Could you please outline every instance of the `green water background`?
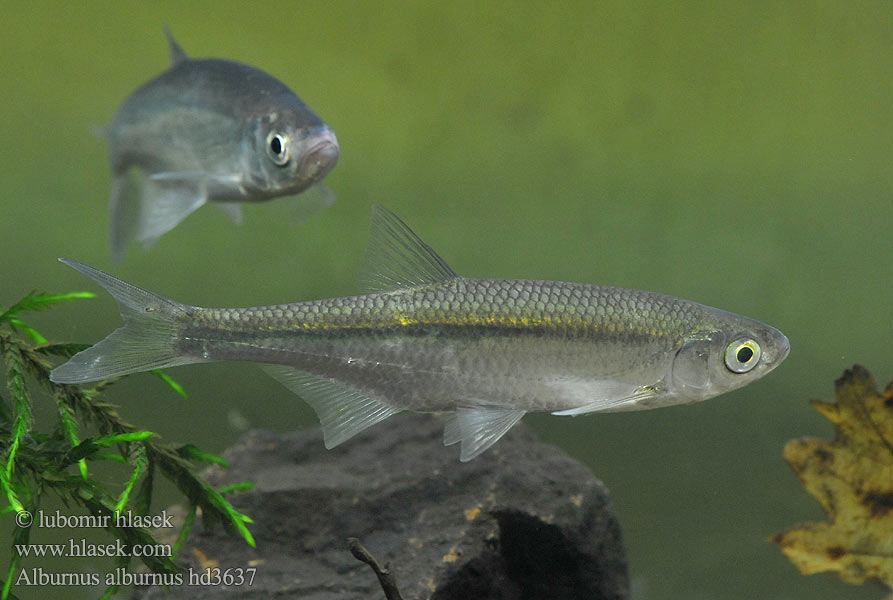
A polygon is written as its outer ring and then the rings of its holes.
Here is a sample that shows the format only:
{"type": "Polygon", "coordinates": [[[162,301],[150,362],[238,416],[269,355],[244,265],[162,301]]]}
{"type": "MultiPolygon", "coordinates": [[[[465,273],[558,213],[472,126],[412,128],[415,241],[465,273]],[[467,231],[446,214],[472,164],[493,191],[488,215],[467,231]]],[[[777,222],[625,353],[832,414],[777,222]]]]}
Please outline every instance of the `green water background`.
{"type": "MultiPolygon", "coordinates": [[[[82,276],[54,261],[59,256],[73,257],[178,300],[206,306],[245,306],[352,294],[367,234],[370,204],[382,203],[399,214],[460,273],[470,276],[539,278],[619,285],[668,293],[767,321],[789,335],[793,351],[779,370],[749,387],[704,403],[649,412],[572,418],[531,415],[525,419],[543,438],[583,461],[609,486],[622,525],[636,600],[740,598],[877,598],[880,591],[841,584],[830,574],[802,578],[766,537],[774,532],[824,515],[780,458],[785,441],[803,435],[832,436],[831,426],[806,404],[809,398],[833,398],[833,380],[854,363],[864,364],[884,383],[893,378],[893,267],[893,5],[888,2],[636,2],[487,3],[459,1],[448,3],[64,3],[7,3],[0,23],[0,154],[0,303],[10,303],[31,289],[100,291],[99,298],[37,316],[34,325],[55,340],[96,341],[121,324],[113,300],[82,276]],[[244,226],[234,227],[222,212],[204,207],[146,252],[134,246],[118,267],[108,257],[106,208],[110,181],[104,142],[90,131],[108,122],[120,101],[169,62],[161,25],[168,24],[188,54],[240,59],[280,77],[337,130],[343,157],[326,182],[339,199],[330,210],[298,228],[289,223],[290,201],[247,207],[244,226]]],[[[191,394],[185,402],[148,375],[131,377],[108,394],[128,420],[171,439],[222,452],[247,426],[286,430],[317,426],[311,410],[250,364],[213,364],[171,370],[191,394]]],[[[1,521],[0,544],[6,546],[12,519],[1,521]]],[[[70,589],[39,591],[71,598],[80,593],[70,589]]]]}

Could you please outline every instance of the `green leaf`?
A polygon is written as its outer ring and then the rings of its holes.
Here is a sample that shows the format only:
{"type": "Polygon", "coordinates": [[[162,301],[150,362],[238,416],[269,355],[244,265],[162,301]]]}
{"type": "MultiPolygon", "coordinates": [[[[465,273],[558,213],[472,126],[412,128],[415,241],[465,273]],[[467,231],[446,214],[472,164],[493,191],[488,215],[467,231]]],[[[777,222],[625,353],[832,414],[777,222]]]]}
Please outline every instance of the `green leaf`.
{"type": "Polygon", "coordinates": [[[15,545],[23,545],[28,543],[30,537],[31,527],[16,527],[13,537],[13,545],[9,567],[6,580],[0,593],[1,600],[7,600],[10,596],[10,589],[18,569],[21,558],[15,550],[15,545]]]}
{"type": "Polygon", "coordinates": [[[212,498],[223,508],[230,518],[231,524],[239,531],[242,536],[251,547],[256,547],[256,543],[252,535],[245,524],[254,523],[251,518],[237,510],[216,491],[211,490],[213,494],[212,498]]]}
{"type": "Polygon", "coordinates": [[[126,465],[127,461],[122,455],[116,453],[96,452],[89,457],[93,460],[112,460],[126,465]]]}
{"type": "Polygon", "coordinates": [[[6,494],[10,503],[18,511],[24,510],[20,501],[12,479],[17,452],[25,436],[30,429],[31,415],[30,404],[26,395],[24,380],[24,374],[23,357],[21,351],[8,340],[0,337],[0,344],[7,367],[7,383],[14,401],[14,414],[11,440],[6,455],[6,464],[0,479],[0,486],[6,494]]]}
{"type": "Polygon", "coordinates": [[[155,471],[155,464],[152,460],[148,460],[145,476],[139,490],[138,490],[134,504],[135,510],[140,514],[150,514],[155,471]]]}
{"type": "MultiPolygon", "coordinates": [[[[56,393],[57,408],[61,429],[64,431],[72,447],[76,447],[80,442],[77,432],[77,424],[74,419],[69,408],[65,402],[65,398],[62,394],[56,393]]],[[[87,468],[85,459],[81,458],[78,463],[82,479],[87,480],[88,476],[87,468]]]]}
{"type": "Polygon", "coordinates": [[[170,386],[173,390],[185,399],[188,399],[187,395],[184,389],[181,385],[168,375],[161,369],[154,369],[149,372],[157,376],[170,386]]]}
{"type": "Polygon", "coordinates": [[[120,495],[118,501],[115,506],[114,511],[116,515],[122,511],[127,504],[130,494],[133,488],[146,466],[146,456],[145,451],[141,446],[137,446],[133,458],[134,469],[124,489],[120,495]]]}
{"type": "Polygon", "coordinates": [[[190,508],[185,518],[177,539],[172,549],[172,559],[176,557],[185,542],[186,541],[195,521],[197,509],[197,505],[191,504],[190,508]]]}
{"type": "Polygon", "coordinates": [[[49,294],[32,291],[22,299],[0,315],[0,322],[4,321],[8,321],[17,316],[24,313],[45,310],[59,303],[74,299],[95,298],[95,294],[91,292],[73,292],[62,294],[49,294]]]}
{"type": "Polygon", "coordinates": [[[0,338],[0,348],[7,366],[7,385],[13,399],[16,404],[21,403],[28,407],[29,403],[26,393],[24,379],[24,361],[21,350],[13,341],[6,338],[0,338]]]}
{"type": "MultiPolygon", "coordinates": [[[[99,598],[99,600],[109,600],[120,591],[120,585],[109,585],[104,592],[99,598]]],[[[115,566],[126,570],[129,566],[131,561],[130,557],[124,556],[116,556],[114,562],[115,566]]]]}
{"type": "Polygon", "coordinates": [[[219,493],[193,472],[191,464],[178,455],[166,452],[161,448],[155,447],[150,458],[154,458],[168,479],[175,483],[181,492],[202,508],[204,521],[207,526],[211,526],[215,523],[222,522],[228,531],[236,530],[253,548],[255,545],[254,538],[245,526],[246,523],[253,523],[252,519],[237,510],[219,493]]]}
{"type": "Polygon", "coordinates": [[[144,431],[140,431],[109,435],[96,439],[88,438],[67,452],[61,465],[65,466],[83,458],[93,458],[99,449],[119,443],[138,441],[146,439],[154,435],[154,432],[144,431]]]}
{"type": "Polygon", "coordinates": [[[0,486],[6,496],[12,510],[18,513],[23,512],[25,509],[19,498],[7,473],[6,469],[0,469],[0,486]]]}
{"type": "Polygon", "coordinates": [[[10,318],[9,321],[10,325],[15,329],[22,329],[36,344],[43,344],[47,343],[47,339],[41,334],[25,322],[17,318],[10,318]]]}
{"type": "Polygon", "coordinates": [[[190,444],[181,446],[177,449],[177,453],[184,458],[200,460],[219,465],[225,468],[230,467],[227,461],[221,457],[201,450],[197,446],[190,444]]]}
{"type": "Polygon", "coordinates": [[[133,432],[110,435],[94,439],[93,443],[99,446],[106,447],[118,443],[137,441],[146,439],[155,435],[155,433],[150,431],[137,431],[133,432]]]}
{"type": "Polygon", "coordinates": [[[12,416],[8,402],[0,394],[0,419],[3,423],[8,424],[12,422],[12,416]]]}
{"type": "MultiPolygon", "coordinates": [[[[96,485],[94,497],[86,500],[83,504],[92,515],[108,517],[110,524],[109,531],[118,538],[126,545],[132,546],[139,545],[143,546],[159,544],[149,531],[143,528],[127,527],[118,527],[116,516],[112,508],[113,500],[96,485]]],[[[159,556],[148,556],[144,555],[139,558],[151,571],[159,573],[174,573],[180,570],[169,557],[159,556]]]]}
{"type": "Polygon", "coordinates": [[[255,487],[255,483],[246,481],[247,482],[242,482],[220,487],[216,490],[222,495],[230,494],[234,492],[251,490],[255,487]]]}

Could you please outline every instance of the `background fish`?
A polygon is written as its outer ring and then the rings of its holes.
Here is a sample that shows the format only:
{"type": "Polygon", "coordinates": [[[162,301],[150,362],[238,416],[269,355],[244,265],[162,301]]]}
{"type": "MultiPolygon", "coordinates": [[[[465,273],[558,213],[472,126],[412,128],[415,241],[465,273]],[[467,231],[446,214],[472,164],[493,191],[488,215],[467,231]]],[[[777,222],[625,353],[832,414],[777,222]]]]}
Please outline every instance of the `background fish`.
{"type": "Polygon", "coordinates": [[[266,370],[310,404],[318,414],[329,449],[400,410],[453,412],[444,432],[444,444],[461,443],[461,461],[470,460],[491,446],[527,412],[545,411],[560,415],[645,409],[704,400],[756,380],[778,366],[789,353],[788,339],[776,329],[754,320],[670,296],[629,289],[548,281],[462,278],[391,212],[376,206],[367,260],[371,286],[381,290],[358,296],[243,309],[210,309],[178,304],[75,261],[62,261],[97,281],[118,300],[126,325],[54,370],[51,379],[61,383],[81,383],[150,369],[213,360],[244,360],[274,364],[266,370]]]}
{"type": "MultiPolygon", "coordinates": [[[[113,257],[120,258],[133,236],[147,247],[207,201],[219,203],[236,223],[241,221],[241,202],[265,200],[302,191],[323,179],[339,159],[339,147],[333,130],[279,80],[249,65],[224,59],[189,59],[168,31],[172,65],[167,71],[140,87],[122,103],[104,134],[107,139],[110,164],[114,177],[110,203],[110,243],[113,257]],[[138,196],[138,214],[131,215],[129,197],[138,196]],[[142,174],[138,181],[131,181],[129,173],[135,166],[142,174]]],[[[320,210],[331,204],[332,194],[321,194],[310,211],[320,210]]]]}

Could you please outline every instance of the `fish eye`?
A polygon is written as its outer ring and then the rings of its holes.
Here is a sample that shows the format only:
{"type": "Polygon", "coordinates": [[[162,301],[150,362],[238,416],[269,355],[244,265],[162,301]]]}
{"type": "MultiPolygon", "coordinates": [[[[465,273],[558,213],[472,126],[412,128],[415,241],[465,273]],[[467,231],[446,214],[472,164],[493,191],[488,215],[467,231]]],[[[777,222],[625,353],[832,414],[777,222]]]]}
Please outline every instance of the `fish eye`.
{"type": "Polygon", "coordinates": [[[743,338],[733,341],[727,348],[725,354],[725,363],[728,369],[735,373],[745,373],[751,370],[758,364],[761,356],[761,349],[759,344],[755,340],[748,338],[743,338]]]}
{"type": "Polygon", "coordinates": [[[285,165],[289,160],[289,139],[287,135],[275,132],[271,132],[268,136],[266,145],[268,155],[273,162],[279,166],[285,165]]]}

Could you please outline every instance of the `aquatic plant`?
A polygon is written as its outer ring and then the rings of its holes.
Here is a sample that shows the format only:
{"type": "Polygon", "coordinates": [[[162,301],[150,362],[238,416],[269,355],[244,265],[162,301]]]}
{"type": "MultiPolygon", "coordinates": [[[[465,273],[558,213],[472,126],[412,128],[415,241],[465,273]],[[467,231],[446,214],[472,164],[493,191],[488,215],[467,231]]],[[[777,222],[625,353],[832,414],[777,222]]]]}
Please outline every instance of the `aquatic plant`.
{"type": "MultiPolygon", "coordinates": [[[[58,385],[50,381],[50,357],[69,357],[88,346],[84,344],[53,344],[23,320],[22,316],[69,300],[94,297],[93,293],[77,292],[56,295],[32,292],[8,308],[0,305],[0,353],[4,362],[9,396],[0,394],[0,490],[9,503],[0,514],[14,516],[12,557],[0,593],[2,600],[15,597],[10,593],[23,557],[16,552],[17,545],[29,544],[32,517],[50,493],[70,507],[81,507],[85,512],[109,524],[106,530],[126,547],[158,543],[147,528],[117,527],[118,514],[149,515],[157,474],[171,481],[185,496],[189,508],[170,556],[145,556],[140,559],[153,573],[175,573],[180,569],[173,560],[189,534],[199,508],[206,526],[222,525],[230,534],[242,536],[253,547],[254,540],[246,525],[253,521],[226,501],[223,494],[252,487],[249,482],[215,489],[196,472],[206,462],[227,466],[223,459],[192,446],[163,443],[150,431],[144,431],[122,419],[113,405],[99,400],[99,396],[114,380],[103,381],[91,386],[58,385]],[[130,474],[117,493],[107,484],[90,475],[89,462],[114,461],[130,466],[130,474]],[[33,403],[46,397],[55,403],[55,422],[49,432],[37,429],[32,409],[33,403]],[[38,395],[32,384],[46,392],[38,395]]],[[[162,371],[154,372],[185,398],[183,388],[162,371]]],[[[116,567],[128,568],[131,557],[115,556],[116,567]]],[[[106,587],[103,599],[118,592],[117,584],[106,587]]]]}

